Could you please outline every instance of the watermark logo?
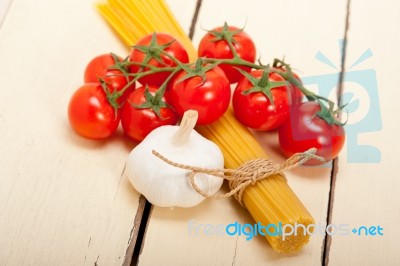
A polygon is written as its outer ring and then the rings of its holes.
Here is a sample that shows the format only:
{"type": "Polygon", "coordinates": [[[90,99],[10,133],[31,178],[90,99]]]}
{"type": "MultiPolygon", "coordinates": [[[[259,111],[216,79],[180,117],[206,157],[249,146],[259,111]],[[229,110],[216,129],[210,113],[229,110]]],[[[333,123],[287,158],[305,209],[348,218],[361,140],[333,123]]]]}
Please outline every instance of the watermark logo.
{"type": "MultiPolygon", "coordinates": [[[[347,140],[347,161],[350,163],[379,163],[381,160],[381,152],[377,147],[366,144],[360,144],[358,141],[358,136],[363,133],[381,131],[382,127],[376,70],[372,69],[353,70],[354,68],[373,56],[372,50],[368,49],[362,53],[356,61],[350,65],[349,69],[344,74],[344,83],[345,91],[342,96],[343,104],[347,103],[346,110],[349,115],[349,120],[345,127],[347,140]]],[[[326,56],[322,52],[318,51],[315,57],[315,59],[330,67],[335,73],[321,75],[309,76],[302,78],[304,85],[309,86],[316,86],[319,95],[332,99],[336,99],[336,91],[339,78],[339,68],[326,56]]],[[[338,44],[342,49],[343,42],[341,39],[338,44]]]]}
{"type": "Polygon", "coordinates": [[[384,236],[384,228],[379,225],[353,227],[352,231],[349,224],[330,224],[326,226],[319,224],[312,224],[304,225],[299,223],[289,224],[282,224],[282,223],[263,225],[259,222],[255,224],[242,224],[237,221],[226,225],[222,224],[209,224],[197,223],[196,220],[190,220],[188,224],[188,234],[191,236],[198,236],[202,235],[211,236],[215,235],[218,236],[244,236],[247,241],[252,240],[256,235],[265,236],[280,237],[283,242],[290,236],[307,235],[313,236],[318,234],[322,235],[339,236],[348,236],[352,234],[358,236],[384,236]]]}

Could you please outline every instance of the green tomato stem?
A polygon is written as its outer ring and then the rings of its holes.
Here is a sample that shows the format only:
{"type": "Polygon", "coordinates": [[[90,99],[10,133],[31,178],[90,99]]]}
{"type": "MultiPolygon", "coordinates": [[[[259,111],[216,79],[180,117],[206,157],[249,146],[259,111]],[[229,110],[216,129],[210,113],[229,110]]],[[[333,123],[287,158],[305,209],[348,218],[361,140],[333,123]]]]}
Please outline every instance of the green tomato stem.
{"type": "MultiPolygon", "coordinates": [[[[342,124],[336,120],[336,115],[339,110],[334,110],[334,102],[324,97],[320,96],[304,87],[302,83],[297,79],[294,76],[289,65],[279,59],[275,59],[272,68],[268,65],[257,64],[241,59],[234,46],[232,37],[228,34],[227,36],[223,35],[222,37],[227,43],[233,55],[233,58],[227,59],[205,58],[201,58],[196,62],[195,69],[200,68],[205,64],[211,64],[215,66],[222,64],[246,67],[258,70],[264,70],[264,73],[268,73],[273,72],[279,75],[293,86],[298,87],[306,97],[308,101],[315,101],[321,106],[321,111],[317,114],[329,124],[342,124]],[[286,71],[278,69],[277,66],[285,67],[286,71]],[[325,102],[328,106],[327,108],[324,102],[325,102]]],[[[157,67],[146,63],[130,62],[126,62],[124,66],[135,65],[139,66],[143,69],[148,67],[148,71],[136,73],[123,73],[129,81],[125,87],[120,91],[116,93],[114,100],[118,99],[123,93],[139,79],[152,74],[163,72],[172,72],[157,91],[153,100],[156,102],[161,102],[165,92],[168,83],[176,73],[182,70],[186,71],[193,66],[193,63],[183,63],[176,58],[160,48],[155,48],[159,54],[166,56],[174,62],[177,65],[173,67],[157,67]],[[133,80],[129,78],[133,76],[133,80]]],[[[227,30],[227,25],[224,24],[225,30],[227,30]]],[[[264,84],[258,84],[261,86],[264,84]]]]}

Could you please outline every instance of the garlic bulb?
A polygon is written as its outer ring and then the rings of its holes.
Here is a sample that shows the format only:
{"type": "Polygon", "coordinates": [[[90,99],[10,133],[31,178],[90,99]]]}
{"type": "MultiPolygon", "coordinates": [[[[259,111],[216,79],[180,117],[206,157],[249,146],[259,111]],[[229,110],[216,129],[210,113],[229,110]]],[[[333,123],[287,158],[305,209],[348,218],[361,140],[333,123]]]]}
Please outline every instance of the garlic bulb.
{"type": "MultiPolygon", "coordinates": [[[[195,191],[190,184],[189,177],[190,171],[177,168],[168,164],[152,154],[153,149],[158,152],[170,160],[179,163],[197,167],[217,169],[222,169],[224,164],[223,156],[221,151],[217,145],[203,137],[193,129],[197,120],[197,111],[190,110],[185,113],[180,126],[163,126],[154,130],[138,145],[131,151],[126,164],[126,173],[131,183],[139,193],[143,194],[149,202],[157,206],[164,207],[192,207],[202,202],[205,198],[195,191]]],[[[217,177],[205,174],[196,174],[195,181],[200,189],[210,195],[216,193],[222,185],[223,180],[217,177]]]]}

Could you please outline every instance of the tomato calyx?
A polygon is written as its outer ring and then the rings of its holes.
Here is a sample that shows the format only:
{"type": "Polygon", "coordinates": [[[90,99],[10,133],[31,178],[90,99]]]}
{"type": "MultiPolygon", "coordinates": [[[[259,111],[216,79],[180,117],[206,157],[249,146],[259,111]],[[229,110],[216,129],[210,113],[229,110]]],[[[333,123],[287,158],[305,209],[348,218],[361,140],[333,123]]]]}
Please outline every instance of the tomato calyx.
{"type": "Polygon", "coordinates": [[[243,96],[244,95],[245,95],[256,92],[260,92],[262,93],[267,97],[271,104],[274,104],[274,101],[273,96],[271,90],[278,87],[284,86],[288,83],[284,81],[271,81],[269,80],[269,76],[271,72],[269,66],[267,66],[263,71],[261,78],[257,78],[246,72],[238,68],[235,68],[254,86],[248,90],[242,91],[243,96]]]}
{"type": "Polygon", "coordinates": [[[178,66],[169,76],[159,88],[156,93],[152,95],[149,90],[148,85],[146,85],[144,94],[145,98],[146,101],[142,104],[141,105],[137,105],[130,103],[132,107],[139,109],[150,109],[154,111],[158,118],[163,119],[162,115],[161,114],[161,109],[164,108],[169,108],[173,109],[170,105],[163,100],[164,95],[167,87],[168,82],[171,80],[180,69],[178,66]]]}
{"type": "Polygon", "coordinates": [[[203,85],[206,80],[206,72],[207,72],[212,69],[219,64],[217,63],[204,65],[204,62],[202,58],[198,58],[195,63],[193,66],[193,64],[189,65],[181,65],[182,69],[186,72],[186,75],[179,79],[177,82],[178,83],[182,82],[190,78],[195,77],[200,77],[202,80],[200,84],[198,85],[203,85]]]}
{"type": "Polygon", "coordinates": [[[120,61],[118,56],[116,54],[112,53],[110,53],[110,54],[114,61],[114,65],[113,65],[107,68],[110,70],[119,70],[125,77],[128,82],[129,80],[129,69],[127,63],[129,63],[129,57],[127,57],[122,61],[120,61]]]}
{"type": "Polygon", "coordinates": [[[143,103],[139,105],[134,104],[129,102],[129,104],[133,107],[137,109],[152,109],[157,116],[158,118],[162,119],[161,113],[161,109],[164,108],[171,108],[171,106],[166,103],[162,98],[163,97],[163,93],[159,93],[160,89],[156,92],[154,96],[150,93],[148,85],[146,85],[144,95],[146,101],[143,103]]]}
{"type": "MultiPolygon", "coordinates": [[[[161,57],[161,55],[162,55],[167,53],[164,51],[167,47],[171,46],[172,43],[176,41],[175,39],[165,44],[161,45],[157,43],[157,35],[155,31],[152,36],[152,38],[149,44],[147,45],[135,45],[131,47],[145,54],[145,56],[142,62],[142,64],[148,64],[151,59],[155,59],[156,61],[162,65],[167,65],[163,61],[161,57]]],[[[142,68],[144,68],[143,65],[142,68]]]]}
{"type": "Polygon", "coordinates": [[[243,31],[243,29],[233,30],[230,29],[226,21],[221,31],[212,30],[208,32],[214,36],[216,37],[212,40],[213,42],[223,40],[232,41],[234,44],[235,40],[233,39],[234,35],[235,35],[243,31]]]}
{"type": "Polygon", "coordinates": [[[233,37],[241,32],[243,32],[243,28],[241,29],[235,30],[231,30],[228,25],[226,21],[221,31],[217,31],[215,30],[207,31],[212,35],[216,37],[210,41],[214,42],[223,40],[226,41],[229,46],[234,57],[238,57],[237,52],[233,45],[236,41],[233,37]]]}
{"type": "Polygon", "coordinates": [[[339,114],[341,113],[343,109],[347,104],[340,106],[335,110],[334,109],[334,105],[333,103],[329,103],[328,102],[329,106],[328,108],[319,100],[315,101],[318,103],[320,107],[320,111],[319,111],[315,114],[322,119],[330,125],[336,125],[343,126],[348,122],[340,122],[338,119],[339,114]]]}

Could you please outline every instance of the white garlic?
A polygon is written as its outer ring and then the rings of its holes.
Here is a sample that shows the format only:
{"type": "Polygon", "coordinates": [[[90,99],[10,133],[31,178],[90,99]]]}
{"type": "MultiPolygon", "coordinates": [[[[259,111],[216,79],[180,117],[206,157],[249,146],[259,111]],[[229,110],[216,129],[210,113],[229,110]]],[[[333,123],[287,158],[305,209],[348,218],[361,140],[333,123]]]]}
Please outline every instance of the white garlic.
{"type": "MultiPolygon", "coordinates": [[[[221,151],[217,145],[203,137],[193,129],[197,120],[197,111],[190,110],[185,113],[180,126],[163,126],[154,130],[138,145],[131,151],[126,164],[126,173],[131,183],[139,193],[143,194],[149,202],[157,206],[164,207],[192,207],[202,202],[205,198],[193,189],[190,183],[189,178],[190,171],[177,168],[168,164],[152,154],[153,149],[172,161],[183,164],[198,167],[214,169],[222,169],[224,164],[223,156],[221,151]]],[[[195,181],[200,189],[209,195],[216,193],[221,186],[223,181],[221,178],[205,174],[196,174],[195,181]]]]}

